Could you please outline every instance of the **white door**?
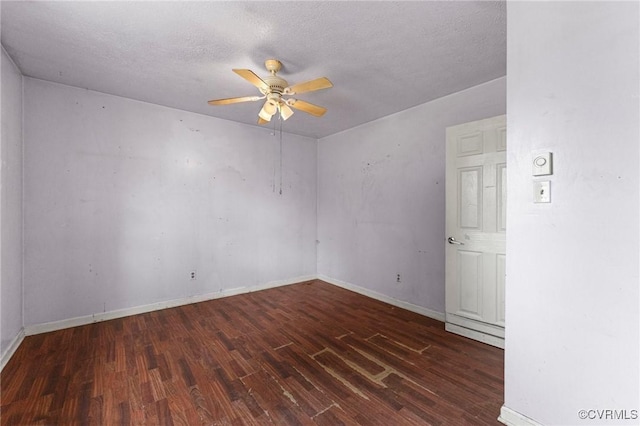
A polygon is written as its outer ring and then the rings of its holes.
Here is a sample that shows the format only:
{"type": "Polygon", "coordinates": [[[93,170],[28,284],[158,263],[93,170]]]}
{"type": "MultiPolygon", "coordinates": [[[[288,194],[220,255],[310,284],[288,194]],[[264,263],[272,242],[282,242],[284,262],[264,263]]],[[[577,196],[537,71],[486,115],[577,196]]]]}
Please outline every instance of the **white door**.
{"type": "Polygon", "coordinates": [[[446,155],[446,330],[500,347],[504,347],[506,202],[506,115],[447,128],[446,155]]]}

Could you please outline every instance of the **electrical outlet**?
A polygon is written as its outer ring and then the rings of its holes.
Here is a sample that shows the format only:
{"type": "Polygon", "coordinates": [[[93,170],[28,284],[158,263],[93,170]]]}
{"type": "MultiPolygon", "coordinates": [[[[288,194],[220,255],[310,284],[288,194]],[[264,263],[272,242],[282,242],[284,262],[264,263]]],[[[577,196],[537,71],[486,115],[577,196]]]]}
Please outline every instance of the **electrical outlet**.
{"type": "Polygon", "coordinates": [[[399,283],[401,282],[401,277],[399,273],[398,273],[396,278],[396,282],[399,283]]]}
{"type": "Polygon", "coordinates": [[[190,276],[190,280],[196,280],[196,271],[194,270],[195,271],[191,271],[189,275],[190,276]]]}

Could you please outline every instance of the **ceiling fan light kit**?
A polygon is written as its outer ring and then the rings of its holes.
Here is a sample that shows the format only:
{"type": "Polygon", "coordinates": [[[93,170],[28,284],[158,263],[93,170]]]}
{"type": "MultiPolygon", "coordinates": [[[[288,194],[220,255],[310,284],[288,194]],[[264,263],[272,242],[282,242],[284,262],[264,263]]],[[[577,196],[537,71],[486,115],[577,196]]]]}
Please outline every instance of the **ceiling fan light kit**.
{"type": "Polygon", "coordinates": [[[224,105],[236,103],[257,101],[267,98],[258,115],[258,124],[267,124],[275,114],[279,113],[282,120],[286,120],[292,116],[294,112],[291,108],[305,112],[314,116],[319,117],[326,113],[326,108],[303,101],[289,97],[296,94],[304,93],[334,87],[327,77],[323,77],[290,86],[287,81],[276,74],[282,67],[282,63],[276,59],[267,59],[264,66],[271,74],[262,79],[249,69],[233,69],[234,72],[258,88],[262,96],[250,96],[212,100],[207,103],[211,105],[224,105]]]}

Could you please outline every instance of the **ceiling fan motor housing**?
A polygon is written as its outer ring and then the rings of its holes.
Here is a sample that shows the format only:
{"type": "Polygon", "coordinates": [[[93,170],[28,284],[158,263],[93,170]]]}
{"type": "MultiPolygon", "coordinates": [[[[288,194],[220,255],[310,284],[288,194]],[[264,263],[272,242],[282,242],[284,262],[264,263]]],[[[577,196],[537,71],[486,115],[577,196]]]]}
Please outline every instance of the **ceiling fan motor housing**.
{"type": "Polygon", "coordinates": [[[285,89],[288,85],[287,81],[283,79],[276,75],[271,75],[264,78],[263,77],[263,81],[269,86],[269,91],[266,93],[277,93],[281,95],[285,89]]]}

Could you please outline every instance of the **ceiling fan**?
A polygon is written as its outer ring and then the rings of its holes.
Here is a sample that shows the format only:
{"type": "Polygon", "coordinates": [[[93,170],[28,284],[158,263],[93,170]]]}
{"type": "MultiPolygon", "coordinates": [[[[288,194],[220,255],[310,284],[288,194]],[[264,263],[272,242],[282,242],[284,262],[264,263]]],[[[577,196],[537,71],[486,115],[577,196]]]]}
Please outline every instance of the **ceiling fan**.
{"type": "Polygon", "coordinates": [[[267,99],[258,115],[258,124],[264,124],[270,121],[273,116],[279,112],[283,120],[287,120],[294,113],[293,108],[318,117],[324,115],[326,108],[300,100],[288,96],[334,87],[327,77],[323,77],[302,83],[292,85],[276,74],[282,67],[282,63],[276,59],[269,59],[265,61],[265,67],[271,74],[262,79],[249,69],[233,69],[233,71],[258,88],[262,96],[248,96],[222,99],[207,101],[211,105],[222,105],[267,99]]]}

